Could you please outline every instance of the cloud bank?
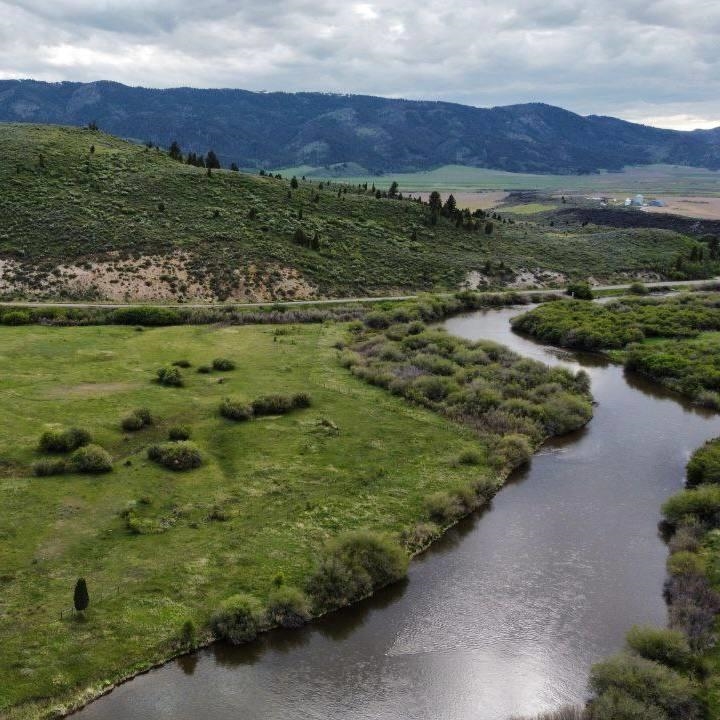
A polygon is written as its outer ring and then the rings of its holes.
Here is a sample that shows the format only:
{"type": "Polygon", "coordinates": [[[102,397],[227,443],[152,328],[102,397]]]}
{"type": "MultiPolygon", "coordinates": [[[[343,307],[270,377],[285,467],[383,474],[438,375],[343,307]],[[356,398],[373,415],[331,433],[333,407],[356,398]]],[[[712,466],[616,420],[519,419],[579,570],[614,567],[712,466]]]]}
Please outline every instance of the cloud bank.
{"type": "Polygon", "coordinates": [[[206,0],[202,4],[185,0],[0,0],[0,77],[87,81],[105,79],[151,87],[233,87],[254,90],[306,90],[368,94],[417,99],[443,99],[482,107],[540,100],[586,114],[607,114],[659,126],[685,129],[720,126],[720,4],[715,0],[625,0],[621,3],[603,0],[449,0],[418,3],[390,3],[373,0],[340,3],[335,0],[206,0]]]}

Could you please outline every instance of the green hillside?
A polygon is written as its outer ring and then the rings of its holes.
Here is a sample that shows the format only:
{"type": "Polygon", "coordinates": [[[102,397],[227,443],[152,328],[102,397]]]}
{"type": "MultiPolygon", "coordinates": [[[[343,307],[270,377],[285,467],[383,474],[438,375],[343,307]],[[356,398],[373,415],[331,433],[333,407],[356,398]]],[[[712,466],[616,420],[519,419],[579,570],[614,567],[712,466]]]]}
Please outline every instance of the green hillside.
{"type": "Polygon", "coordinates": [[[209,177],[205,170],[172,160],[166,153],[86,129],[12,124],[0,126],[0,216],[0,295],[7,299],[25,297],[132,300],[262,300],[330,296],[369,295],[406,291],[456,289],[471,272],[475,280],[492,286],[509,283],[528,270],[536,281],[564,280],[539,272],[550,270],[570,275],[611,279],[649,269],[664,274],[681,254],[689,254],[693,241],[672,232],[573,225],[554,226],[549,219],[520,218],[513,225],[494,218],[490,235],[483,220],[472,230],[457,226],[457,217],[443,218],[431,226],[428,207],[408,200],[378,199],[368,189],[303,180],[295,190],[288,180],[217,170],[209,177]],[[317,250],[293,242],[298,229],[320,243],[317,250]]]}

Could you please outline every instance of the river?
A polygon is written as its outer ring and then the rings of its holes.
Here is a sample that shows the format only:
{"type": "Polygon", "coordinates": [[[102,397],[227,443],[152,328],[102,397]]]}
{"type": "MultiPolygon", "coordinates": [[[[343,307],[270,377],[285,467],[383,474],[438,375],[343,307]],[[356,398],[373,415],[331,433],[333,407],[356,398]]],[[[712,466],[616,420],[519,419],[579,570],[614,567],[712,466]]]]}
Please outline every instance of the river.
{"type": "Polygon", "coordinates": [[[379,593],[375,598],[298,631],[273,631],[250,645],[237,648],[216,645],[133,679],[73,716],[85,720],[191,719],[214,720],[501,720],[585,699],[589,665],[621,648],[626,631],[635,623],[665,624],[666,611],[662,596],[666,549],[656,530],[662,502],[683,485],[684,466],[693,449],[720,432],[720,417],[685,403],[681,398],[594,356],[558,352],[511,332],[509,319],[525,309],[509,308],[469,314],[446,321],[448,331],[470,339],[489,338],[544,362],[588,371],[597,405],[592,422],[580,432],[546,444],[527,469],[516,474],[485,511],[464,521],[412,564],[408,581],[379,593]]]}

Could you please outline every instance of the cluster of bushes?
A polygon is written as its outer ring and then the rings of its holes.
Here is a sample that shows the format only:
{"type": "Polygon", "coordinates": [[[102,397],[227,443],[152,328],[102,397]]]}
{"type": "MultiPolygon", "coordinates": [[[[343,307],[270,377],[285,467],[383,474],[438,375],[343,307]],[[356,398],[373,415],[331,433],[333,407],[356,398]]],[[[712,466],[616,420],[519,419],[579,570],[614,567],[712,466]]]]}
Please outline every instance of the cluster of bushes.
{"type": "Polygon", "coordinates": [[[356,531],[341,535],[327,545],[304,589],[286,585],[282,574],[276,576],[265,607],[252,595],[243,592],[227,598],[212,615],[210,624],[214,637],[236,644],[247,642],[255,638],[260,631],[276,626],[287,628],[297,628],[308,622],[313,614],[321,614],[364,598],[374,590],[403,578],[407,574],[408,556],[401,546],[386,536],[367,531],[356,531]]]}
{"type": "Polygon", "coordinates": [[[71,454],[67,457],[43,458],[35,463],[33,467],[34,474],[39,477],[44,477],[74,472],[78,473],[95,474],[105,473],[112,470],[112,459],[109,453],[101,447],[91,443],[91,435],[86,431],[79,428],[49,430],[40,437],[39,448],[43,452],[71,454]]]}
{"type": "Polygon", "coordinates": [[[367,596],[375,590],[405,577],[408,565],[408,555],[399,544],[385,536],[366,531],[356,531],[341,535],[329,544],[306,585],[306,591],[316,612],[323,613],[344,606],[367,596]]]}
{"type": "Polygon", "coordinates": [[[562,368],[549,368],[541,363],[524,358],[493,342],[483,341],[472,342],[454,337],[439,329],[430,329],[417,317],[417,308],[402,307],[368,315],[364,325],[354,327],[352,340],[341,356],[341,362],[359,377],[471,427],[479,434],[487,451],[488,462],[499,467],[516,467],[528,461],[534,447],[548,436],[566,433],[583,426],[592,415],[588,376],[582,371],[575,375],[562,368]]]}
{"type": "Polygon", "coordinates": [[[571,301],[545,304],[513,319],[513,328],[532,335],[546,342],[565,347],[587,350],[618,349],[647,338],[691,338],[697,336],[701,331],[720,330],[720,294],[706,293],[693,293],[671,298],[626,297],[603,305],[571,301]]]}
{"type": "Polygon", "coordinates": [[[138,408],[125,415],[121,420],[121,428],[127,432],[134,432],[152,426],[154,423],[154,419],[150,411],[146,408],[138,408]]]}
{"type": "Polygon", "coordinates": [[[258,397],[250,403],[234,400],[230,398],[224,398],[219,409],[221,416],[234,421],[242,421],[249,420],[254,417],[285,414],[293,410],[310,407],[312,401],[308,393],[298,393],[293,395],[285,395],[275,394],[258,397]]]}
{"type": "Polygon", "coordinates": [[[185,325],[199,325],[219,323],[240,325],[251,324],[281,324],[320,323],[328,321],[346,322],[361,318],[365,315],[368,307],[358,304],[290,309],[270,305],[266,308],[246,309],[231,306],[198,308],[192,307],[167,308],[154,306],[141,306],[113,309],[98,307],[59,307],[7,308],[0,316],[0,324],[11,325],[38,324],[56,326],[125,325],[140,327],[151,327],[185,325]]]}
{"type": "Polygon", "coordinates": [[[720,340],[711,335],[694,339],[671,340],[649,343],[640,343],[629,346],[625,355],[624,362],[627,369],[640,373],[663,385],[688,397],[697,404],[711,409],[720,410],[720,340]]]}
{"type": "Polygon", "coordinates": [[[149,459],[173,471],[182,471],[196,468],[201,466],[203,461],[202,455],[199,449],[193,442],[186,440],[181,440],[155,444],[149,447],[147,451],[147,455],[149,459]]]}

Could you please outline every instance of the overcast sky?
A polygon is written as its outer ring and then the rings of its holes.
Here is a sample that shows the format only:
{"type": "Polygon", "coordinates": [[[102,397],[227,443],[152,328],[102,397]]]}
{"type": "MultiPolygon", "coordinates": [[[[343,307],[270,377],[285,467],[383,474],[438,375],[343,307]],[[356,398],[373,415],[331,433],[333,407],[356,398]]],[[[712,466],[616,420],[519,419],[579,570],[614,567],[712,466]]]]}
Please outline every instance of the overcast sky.
{"type": "Polygon", "coordinates": [[[84,81],[106,79],[152,87],[231,87],[255,90],[307,90],[370,94],[418,99],[444,99],[483,107],[540,100],[585,114],[606,114],[659,126],[685,129],[720,126],[720,0],[392,0],[203,0],[0,0],[0,77],[84,81]]]}

